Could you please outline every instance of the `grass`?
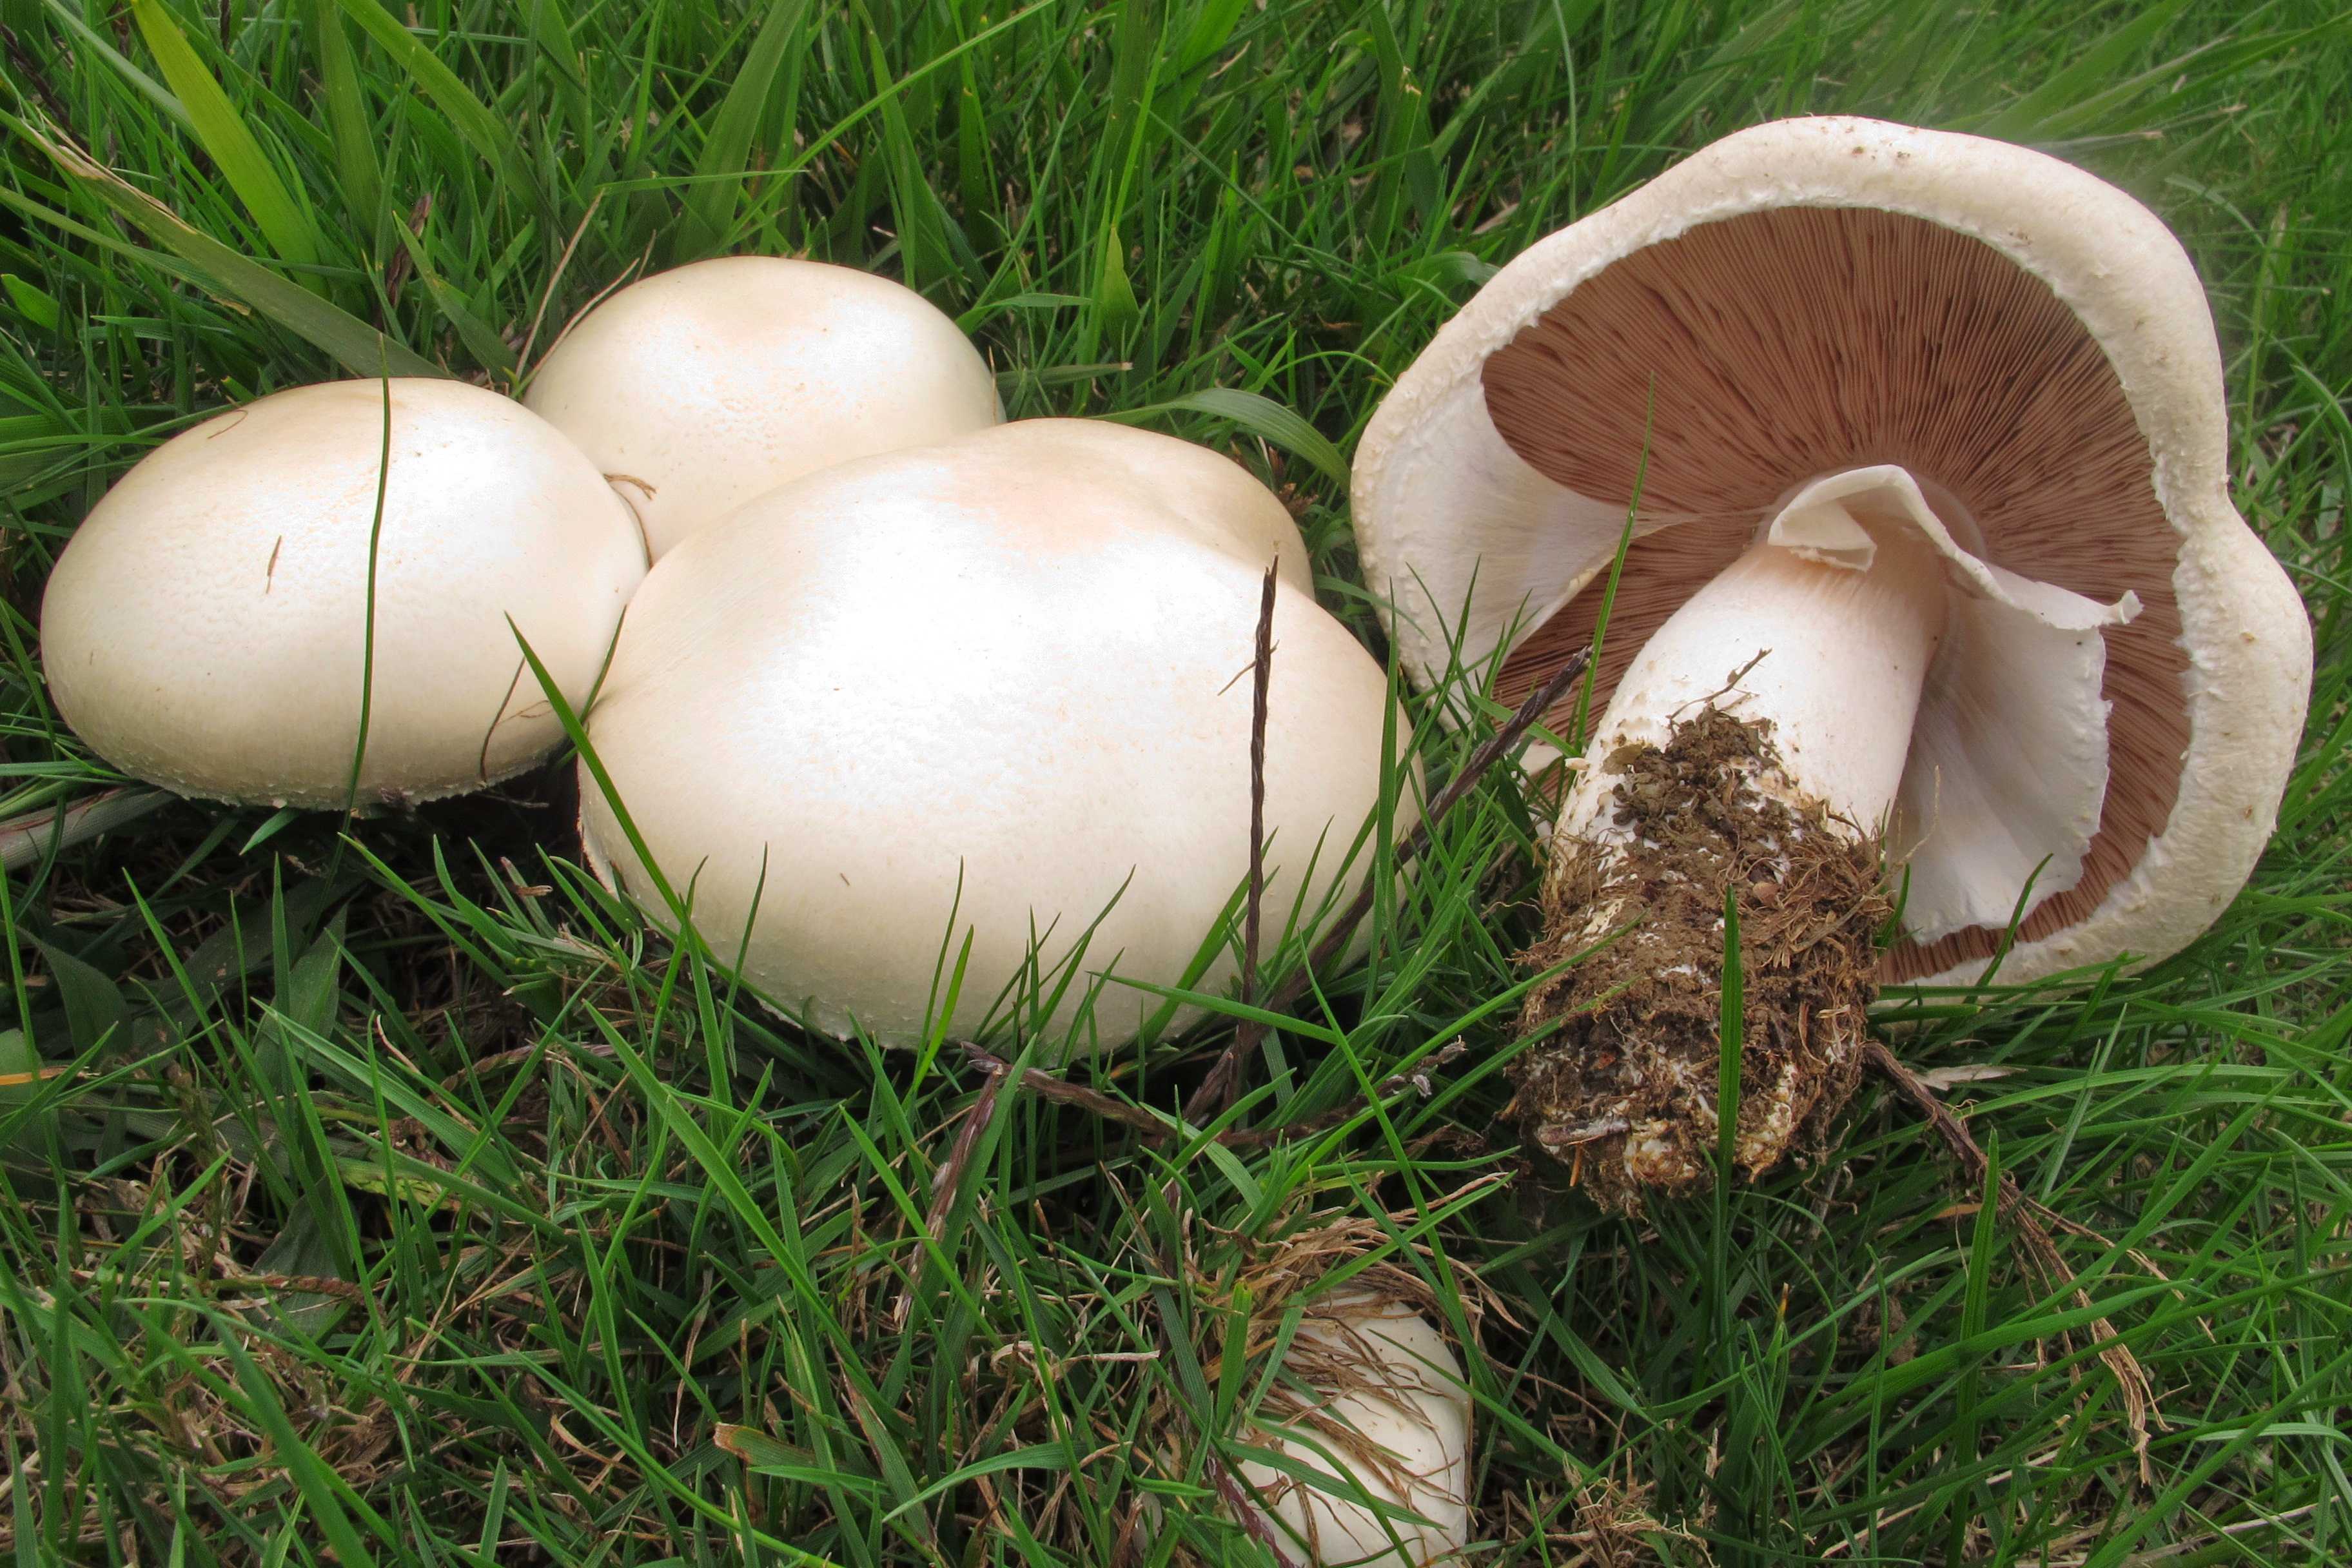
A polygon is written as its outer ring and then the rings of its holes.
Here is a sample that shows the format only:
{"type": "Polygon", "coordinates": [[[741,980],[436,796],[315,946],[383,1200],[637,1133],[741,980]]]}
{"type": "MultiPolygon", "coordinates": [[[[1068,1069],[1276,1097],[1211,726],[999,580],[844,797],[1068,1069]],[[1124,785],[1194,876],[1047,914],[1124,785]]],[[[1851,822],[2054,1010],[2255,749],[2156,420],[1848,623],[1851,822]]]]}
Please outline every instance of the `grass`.
{"type": "MultiPolygon", "coordinates": [[[[2322,659],[2307,747],[2260,874],[2210,936],[2145,975],[1921,1003],[1906,1059],[1945,1073],[1999,1168],[2092,1233],[2061,1238],[2092,1307],[2034,1277],[1913,1115],[1870,1091],[1832,1158],[1634,1227],[1538,1192],[1496,1131],[1529,880],[1526,805],[1496,778],[1447,823],[1423,873],[1377,921],[1371,959],[1267,1037],[1234,1125],[1299,1124],[1372,1093],[1337,1126],[1230,1150],[1191,1130],[1168,1141],[1026,1092],[996,1096],[936,1227],[929,1190],[982,1079],[952,1053],[907,1058],[802,1037],[617,907],[574,864],[565,769],[409,817],[360,822],[176,805],[5,880],[8,1029],[0,1033],[0,1534],[22,1562],[1004,1564],[1263,1560],[1210,1502],[1211,1460],[1245,1445],[1286,1298],[1329,1268],[1403,1270],[1474,1354],[1480,1563],[2313,1563],[2352,1560],[2352,563],[2342,509],[2352,477],[2352,33],[2330,0],[1974,3],[1970,0],[1454,0],[729,2],[0,0],[0,495],[5,495],[0,814],[59,805],[118,781],[57,722],[34,654],[39,585],[74,521],[139,454],[195,416],[280,386],[386,369],[515,382],[576,307],[625,272],[727,250],[803,251],[902,277],[959,316],[996,363],[1010,412],[1127,417],[1234,451],[1299,508],[1327,604],[1380,646],[1352,567],[1341,458],[1390,381],[1496,263],[1723,132],[1772,115],[1838,109],[1998,133],[2086,163],[2166,213],[2210,283],[2227,357],[2238,500],[2305,590],[2322,659]],[[2142,1478],[2115,1381],[2084,1331],[2102,1316],[2148,1372],[2160,1414],[2142,1478]]],[[[1168,1117],[1229,1036],[1231,1020],[1078,1070],[1099,1091],[1168,1117]]],[[[1460,745],[1424,723],[1424,757],[1442,774],[1460,745]]]]}

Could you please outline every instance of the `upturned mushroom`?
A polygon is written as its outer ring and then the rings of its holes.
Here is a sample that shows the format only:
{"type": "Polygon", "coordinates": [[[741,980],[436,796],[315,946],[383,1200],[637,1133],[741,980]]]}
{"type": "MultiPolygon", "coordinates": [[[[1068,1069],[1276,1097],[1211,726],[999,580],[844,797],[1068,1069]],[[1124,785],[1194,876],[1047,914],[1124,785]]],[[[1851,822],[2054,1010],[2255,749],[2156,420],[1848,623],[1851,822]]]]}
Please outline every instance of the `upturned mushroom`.
{"type": "MultiPolygon", "coordinates": [[[[1253,652],[1264,572],[1279,558],[1265,764],[1266,952],[1285,924],[1361,884],[1391,701],[1383,670],[1313,598],[1307,554],[1286,510],[1234,462],[1183,442],[1106,423],[1038,420],[833,468],[763,496],[663,557],[635,600],[586,731],[610,795],[583,756],[582,831],[591,866],[667,924],[684,905],[709,945],[781,1006],[823,1030],[914,1045],[933,1023],[970,1038],[991,1020],[1105,1043],[1131,1037],[1181,984],[1229,908],[1248,868],[1253,652]]],[[[1234,972],[1228,953],[1192,981],[1213,991],[1234,972]]]]}
{"type": "Polygon", "coordinates": [[[516,630],[538,650],[568,698],[585,700],[646,562],[635,523],[593,465],[557,431],[511,400],[452,380],[399,379],[323,384],[270,395],[185,430],[144,458],[93,507],[55,564],[41,609],[45,674],[60,713],[89,745],[122,771],[182,795],[276,806],[338,807],[352,795],[362,806],[415,803],[483,786],[530,766],[563,739],[559,721],[527,673],[516,630]]]}
{"type": "Polygon", "coordinates": [[[1360,1568],[1413,1568],[1456,1560],[1470,1536],[1469,1453],[1471,1406],[1461,1363],[1435,1328],[1407,1305],[1359,1293],[1342,1293],[1313,1308],[1293,1335],[1270,1411],[1261,1411],[1261,1443],[1284,1462],[1244,1461],[1237,1468],[1255,1500],[1270,1511],[1286,1554],[1300,1553],[1308,1563],[1360,1568]]]}
{"type": "Polygon", "coordinates": [[[626,286],[581,318],[538,366],[523,400],[588,453],[640,515],[653,558],[761,493],[833,463],[950,439],[996,424],[1003,417],[990,368],[952,321],[914,291],[888,279],[838,266],[780,257],[730,257],[692,263],[626,286]]]}
{"type": "Polygon", "coordinates": [[[2308,697],[2311,634],[2288,578],[2230,504],[2221,365],[2197,274],[2163,223],[2121,191],[2053,158],[1990,141],[1846,118],[1773,122],[1722,140],[1629,196],[1536,245],[1494,277],[1399,381],[1367,430],[1355,476],[1357,531],[1409,670],[1442,680],[1453,637],[1469,661],[1497,660],[1499,696],[1524,694],[1599,633],[1594,729],[1557,815],[1545,884],[1546,963],[1607,943],[1531,1000],[1527,1023],[1559,1022],[1517,1068],[1517,1109],[1532,1144],[1570,1162],[1604,1203],[1699,1184],[1713,1167],[1726,895],[1737,899],[1745,995],[1737,1160],[1754,1173],[1815,1136],[1853,1086],[1868,1005],[1878,984],[2017,979],[2171,954],[2208,926],[2243,883],[2273,826],[2308,697]],[[1899,941],[1874,940],[1899,902],[1899,941]]]}

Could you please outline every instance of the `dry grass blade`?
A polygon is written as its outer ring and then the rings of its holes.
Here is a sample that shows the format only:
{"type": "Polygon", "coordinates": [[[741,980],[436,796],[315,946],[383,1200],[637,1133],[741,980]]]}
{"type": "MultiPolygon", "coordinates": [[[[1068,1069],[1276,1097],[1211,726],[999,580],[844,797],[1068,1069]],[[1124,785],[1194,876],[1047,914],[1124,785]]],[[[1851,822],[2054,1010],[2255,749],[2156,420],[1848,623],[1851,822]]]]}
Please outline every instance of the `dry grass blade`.
{"type": "MultiPolygon", "coordinates": [[[[1958,1116],[1882,1043],[1874,1039],[1864,1043],[1863,1063],[1890,1081],[1920,1112],[1975,1184],[1980,1185],[1990,1165],[1987,1157],[1958,1116]]],[[[2155,1409],[2153,1387],[2143,1367],[2103,1316],[2091,1324],[2101,1359],[2116,1380],[2132,1435],[2139,1478],[2144,1485],[2155,1484],[2148,1452],[2151,1425],[2164,1424],[2155,1409]]],[[[2011,1226],[2028,1256],[2045,1275],[2070,1288],[2077,1303],[2087,1310],[2093,1305],[2088,1293],[2080,1287],[2050,1233],[2050,1225],[2074,1229],[2041,1204],[2027,1196],[2004,1171],[1998,1190],[1999,1215],[2011,1226]]]]}
{"type": "MultiPolygon", "coordinates": [[[[1055,1103],[1073,1106],[1156,1137],[1165,1133],[1165,1125],[1144,1110],[1044,1070],[1033,1068],[1021,1070],[1018,1086],[1055,1103]]],[[[1011,1063],[994,1054],[968,1042],[962,1047],[968,1058],[983,1072],[1000,1079],[1012,1074],[1011,1063]]]]}
{"type": "Polygon", "coordinates": [[[971,1170],[979,1136],[986,1127],[1009,1075],[1000,1071],[989,1074],[970,1106],[962,1112],[953,1145],[934,1183],[933,1199],[927,1215],[927,1227],[935,1243],[943,1239],[946,1221],[971,1170]]]}

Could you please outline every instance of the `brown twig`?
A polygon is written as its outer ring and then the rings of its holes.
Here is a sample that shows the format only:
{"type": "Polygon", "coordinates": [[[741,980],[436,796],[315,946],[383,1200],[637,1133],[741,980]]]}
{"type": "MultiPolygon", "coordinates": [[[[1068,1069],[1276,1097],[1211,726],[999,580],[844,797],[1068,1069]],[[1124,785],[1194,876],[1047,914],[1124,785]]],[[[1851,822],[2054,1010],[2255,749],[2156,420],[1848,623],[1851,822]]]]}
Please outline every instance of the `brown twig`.
{"type": "Polygon", "coordinates": [[[124,825],[173,802],[177,797],[164,791],[131,786],[109,789],[69,805],[47,807],[0,822],[0,867],[12,871],[39,862],[53,846],[61,850],[124,825]]]}
{"type": "Polygon", "coordinates": [[[418,197],[411,209],[404,226],[404,236],[408,242],[396,249],[385,265],[383,288],[387,308],[396,308],[407,279],[415,268],[415,249],[422,246],[424,226],[429,218],[434,205],[434,195],[428,191],[418,197]]]}
{"type": "MultiPolygon", "coordinates": [[[[1256,987],[1264,889],[1264,826],[1265,750],[1273,627],[1279,552],[1264,575],[1254,651],[1252,721],[1250,738],[1250,808],[1248,875],[1239,1000],[1245,1005],[1253,1002],[1256,987]]],[[[1231,1105],[1239,1087],[1242,1063],[1263,1038],[1263,1026],[1255,1018],[1243,1019],[1232,1040],[1183,1110],[1186,1121],[1195,1124],[1221,1114],[1231,1105]]]]}
{"type": "MultiPolygon", "coordinates": [[[[531,352],[544,321],[546,310],[603,199],[604,190],[599,188],[570,237],[547,284],[516,357],[518,377],[529,374],[531,352]]],[[[623,270],[622,277],[600,291],[568,321],[557,339],[558,344],[584,312],[627,281],[630,275],[646,259],[642,255],[635,265],[623,270]]]]}
{"type": "MultiPolygon", "coordinates": [[[[1009,1076],[1003,1070],[989,1072],[976,1095],[957,1120],[957,1131],[948,1156],[933,1179],[931,1202],[925,1218],[925,1230],[934,1245],[944,1244],[947,1221],[971,1172],[979,1137],[988,1124],[1009,1076]]],[[[898,1296],[889,1311],[888,1321],[894,1331],[904,1327],[910,1315],[914,1290],[911,1281],[898,1296]]]]}
{"type": "MultiPolygon", "coordinates": [[[[1864,1041],[1863,1063],[1888,1080],[1916,1107],[1980,1191],[1990,1161],[1967,1128],[1933,1090],[1876,1039],[1864,1041]]],[[[2069,1289],[2077,1303],[2088,1310],[2094,1304],[2053,1240],[2049,1228],[2081,1229],[2024,1194],[2006,1172],[2001,1173],[1996,1195],[1998,1214],[2017,1232],[2029,1257],[2044,1274],[2069,1289]]],[[[2100,1358],[2116,1380],[2133,1439],[2142,1483],[2154,1484],[2148,1454],[2150,1420],[2162,1424],[2153,1411],[2153,1389],[2145,1371],[2105,1318],[2100,1316],[2091,1325],[2100,1358]]]]}

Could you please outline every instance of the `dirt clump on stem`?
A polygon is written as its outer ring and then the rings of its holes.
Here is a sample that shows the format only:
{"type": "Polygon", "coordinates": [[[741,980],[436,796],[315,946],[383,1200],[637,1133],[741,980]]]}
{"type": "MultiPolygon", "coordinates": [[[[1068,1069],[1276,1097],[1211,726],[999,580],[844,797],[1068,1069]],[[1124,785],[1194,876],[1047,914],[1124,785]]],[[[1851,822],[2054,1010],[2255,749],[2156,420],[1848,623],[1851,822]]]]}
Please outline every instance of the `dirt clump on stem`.
{"type": "Polygon", "coordinates": [[[1827,1123],[1850,1099],[1859,1079],[1880,936],[1891,916],[1877,833],[1837,816],[1790,782],[1769,721],[1744,720],[1711,705],[1671,728],[1666,745],[1630,744],[1605,761],[1615,777],[1598,842],[1561,831],[1543,889],[1543,936],[1522,958],[1532,968],[1549,969],[1601,945],[1533,990],[1523,1007],[1522,1032],[1557,1026],[1515,1064],[1516,1111],[1528,1143],[1568,1167],[1570,1179],[1606,1208],[1638,1213],[1646,1194],[1689,1192],[1715,1179],[1727,893],[1737,891],[1744,1020],[1735,1159],[1751,1176],[1822,1145],[1827,1123]]]}

